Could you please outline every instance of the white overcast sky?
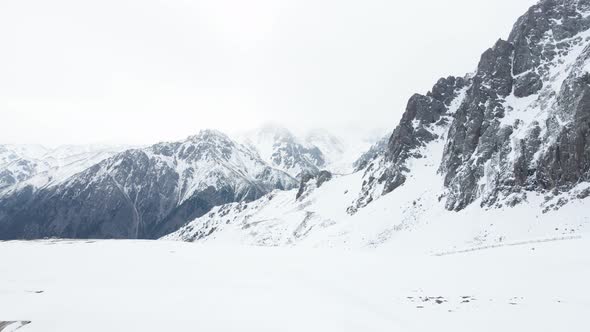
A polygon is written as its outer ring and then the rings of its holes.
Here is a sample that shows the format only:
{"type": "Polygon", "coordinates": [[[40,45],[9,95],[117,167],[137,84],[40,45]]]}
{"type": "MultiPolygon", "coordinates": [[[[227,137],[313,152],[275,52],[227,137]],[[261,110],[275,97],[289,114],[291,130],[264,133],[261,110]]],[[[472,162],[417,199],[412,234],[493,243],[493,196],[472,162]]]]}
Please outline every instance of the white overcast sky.
{"type": "Polygon", "coordinates": [[[355,0],[66,0],[0,0],[0,143],[84,144],[101,142],[139,144],[184,138],[203,128],[214,128],[231,132],[253,128],[269,122],[300,128],[322,127],[355,130],[376,127],[394,128],[404,110],[407,99],[415,92],[425,93],[441,76],[460,75],[473,71],[482,52],[501,37],[506,38],[514,22],[536,0],[355,0]]]}

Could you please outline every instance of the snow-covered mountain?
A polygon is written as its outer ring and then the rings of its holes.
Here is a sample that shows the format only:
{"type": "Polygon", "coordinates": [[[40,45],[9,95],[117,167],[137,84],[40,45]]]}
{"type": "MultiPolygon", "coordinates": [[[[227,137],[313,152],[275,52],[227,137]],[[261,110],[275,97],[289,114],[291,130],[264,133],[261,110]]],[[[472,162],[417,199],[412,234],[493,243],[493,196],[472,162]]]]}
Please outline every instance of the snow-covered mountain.
{"type": "Polygon", "coordinates": [[[62,146],[52,149],[37,145],[0,145],[0,195],[15,185],[19,186],[28,185],[37,187],[37,188],[55,184],[83,170],[128,148],[124,146],[96,145],[74,145],[62,146]]]}
{"type": "Polygon", "coordinates": [[[0,238],[36,238],[49,236],[79,238],[155,238],[175,230],[187,222],[208,212],[213,206],[236,201],[251,201],[276,189],[289,189],[297,186],[297,181],[285,173],[270,167],[248,148],[233,141],[225,135],[216,131],[206,130],[182,142],[162,143],[146,148],[124,151],[62,181],[56,185],[39,188],[29,185],[24,185],[8,193],[0,201],[0,238]]]}
{"type": "Polygon", "coordinates": [[[327,170],[333,173],[343,174],[353,172],[355,161],[366,152],[369,147],[378,140],[371,135],[365,137],[361,135],[348,135],[351,137],[340,137],[324,129],[314,129],[296,134],[286,128],[275,125],[266,125],[261,128],[239,135],[239,141],[257,151],[266,162],[277,168],[282,170],[299,179],[305,174],[317,175],[323,170],[327,170]]]}
{"type": "Polygon", "coordinates": [[[428,242],[430,247],[439,242],[442,249],[463,244],[491,245],[530,237],[549,238],[588,232],[590,225],[590,217],[586,212],[590,206],[590,0],[542,0],[518,20],[507,41],[501,40],[483,54],[476,71],[463,77],[450,77],[439,80],[428,94],[411,96],[403,117],[386,144],[382,141],[356,164],[361,170],[353,175],[336,177],[319,188],[312,181],[297,192],[273,193],[251,204],[231,204],[217,208],[171,235],[166,239],[233,242],[267,245],[307,244],[314,246],[356,246],[393,245],[428,242]]]}
{"type": "Polygon", "coordinates": [[[369,150],[371,146],[381,138],[383,134],[380,130],[376,129],[368,131],[364,130],[357,130],[352,133],[349,131],[345,134],[336,135],[324,129],[313,129],[304,134],[304,140],[310,145],[318,147],[325,157],[326,161],[326,165],[325,169],[333,173],[340,174],[349,174],[353,172],[355,168],[354,163],[369,150]]]}
{"type": "Polygon", "coordinates": [[[256,130],[240,135],[240,141],[258,153],[260,157],[275,168],[282,170],[296,178],[300,178],[305,174],[318,174],[323,168],[327,166],[326,158],[322,150],[312,144],[308,144],[295,136],[292,132],[285,128],[272,125],[268,125],[256,130]]]}
{"type": "Polygon", "coordinates": [[[3,189],[30,178],[31,177],[38,172],[39,165],[33,161],[34,159],[26,155],[27,150],[24,146],[18,149],[8,145],[0,145],[0,191],[3,189]]]}

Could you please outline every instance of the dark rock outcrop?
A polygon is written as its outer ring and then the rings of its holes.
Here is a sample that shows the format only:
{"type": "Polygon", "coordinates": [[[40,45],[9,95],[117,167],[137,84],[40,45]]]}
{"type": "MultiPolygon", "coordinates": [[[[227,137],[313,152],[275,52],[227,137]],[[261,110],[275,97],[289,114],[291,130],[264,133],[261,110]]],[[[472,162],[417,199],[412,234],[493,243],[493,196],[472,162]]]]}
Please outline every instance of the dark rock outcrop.
{"type": "Polygon", "coordinates": [[[324,170],[317,175],[316,184],[317,188],[320,188],[324,183],[328,182],[333,179],[332,178],[333,176],[331,172],[324,170]]]}
{"type": "Polygon", "coordinates": [[[381,153],[375,153],[372,161],[365,160],[361,165],[365,165],[365,177],[359,199],[348,209],[348,213],[354,213],[380,196],[391,192],[405,183],[406,175],[410,171],[406,163],[409,158],[422,158],[421,148],[430,142],[439,138],[440,133],[449,123],[452,116],[449,112],[453,102],[467,86],[470,80],[466,78],[448,77],[439,80],[433,88],[426,96],[417,94],[411,97],[401,121],[389,139],[385,150],[381,153]]]}
{"type": "Polygon", "coordinates": [[[376,143],[370,147],[368,151],[364,153],[353,163],[353,167],[355,171],[361,171],[367,167],[369,163],[376,159],[384,154],[387,149],[391,135],[391,134],[385,136],[376,143]]]}
{"type": "Polygon", "coordinates": [[[333,176],[331,172],[324,170],[316,174],[307,173],[302,176],[300,182],[299,189],[296,195],[296,199],[299,200],[307,193],[311,190],[315,188],[319,188],[325,183],[332,180],[333,176]],[[310,189],[310,182],[315,179],[315,184],[314,182],[310,189]]]}

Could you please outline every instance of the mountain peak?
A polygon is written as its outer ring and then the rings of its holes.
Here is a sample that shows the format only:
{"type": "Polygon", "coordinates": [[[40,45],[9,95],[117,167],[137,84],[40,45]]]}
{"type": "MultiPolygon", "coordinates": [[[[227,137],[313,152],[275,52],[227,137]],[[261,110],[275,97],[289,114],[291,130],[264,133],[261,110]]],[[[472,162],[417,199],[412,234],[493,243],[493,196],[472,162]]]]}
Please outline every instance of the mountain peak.
{"type": "Polygon", "coordinates": [[[196,142],[204,140],[213,140],[232,141],[232,139],[226,134],[218,130],[214,129],[201,129],[198,134],[189,137],[187,140],[190,141],[196,142]]]}

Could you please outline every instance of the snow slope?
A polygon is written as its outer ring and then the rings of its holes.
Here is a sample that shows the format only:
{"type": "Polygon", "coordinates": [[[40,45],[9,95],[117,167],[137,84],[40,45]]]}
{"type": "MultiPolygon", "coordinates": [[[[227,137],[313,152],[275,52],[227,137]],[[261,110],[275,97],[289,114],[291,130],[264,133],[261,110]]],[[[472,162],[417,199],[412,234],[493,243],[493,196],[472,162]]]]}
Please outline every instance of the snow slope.
{"type": "Polygon", "coordinates": [[[18,332],[55,331],[65,332],[94,331],[339,331],[343,332],[374,331],[494,331],[514,332],[531,331],[588,331],[590,303],[589,297],[590,259],[590,240],[578,239],[504,247],[443,256],[425,255],[384,249],[353,251],[288,248],[225,247],[161,241],[52,241],[0,243],[0,321],[32,321],[18,332]]]}

